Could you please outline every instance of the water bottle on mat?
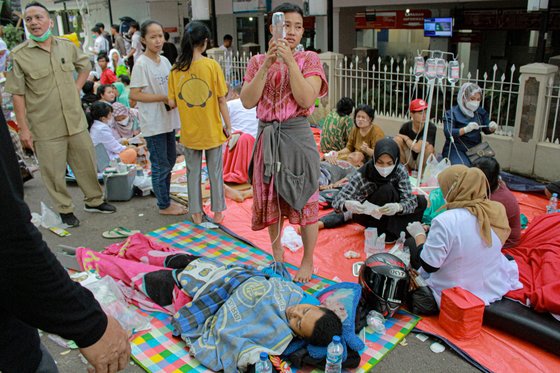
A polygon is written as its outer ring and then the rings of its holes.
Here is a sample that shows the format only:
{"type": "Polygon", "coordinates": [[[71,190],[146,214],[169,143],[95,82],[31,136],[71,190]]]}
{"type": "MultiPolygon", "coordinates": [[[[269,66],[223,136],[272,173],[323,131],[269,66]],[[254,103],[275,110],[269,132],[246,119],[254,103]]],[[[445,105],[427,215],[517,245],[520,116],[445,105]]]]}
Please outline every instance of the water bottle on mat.
{"type": "Polygon", "coordinates": [[[327,356],[326,360],[325,373],[340,373],[342,368],[342,364],[343,348],[340,342],[340,336],[334,336],[331,343],[329,345],[327,351],[327,356]]]}
{"type": "Polygon", "coordinates": [[[547,214],[554,213],[558,211],[558,197],[557,193],[553,193],[551,197],[547,206],[546,205],[546,210],[547,214]]]}
{"type": "Polygon", "coordinates": [[[260,360],[255,366],[255,372],[258,373],[271,373],[272,371],[272,366],[267,353],[265,352],[261,352],[260,355],[260,360]]]}

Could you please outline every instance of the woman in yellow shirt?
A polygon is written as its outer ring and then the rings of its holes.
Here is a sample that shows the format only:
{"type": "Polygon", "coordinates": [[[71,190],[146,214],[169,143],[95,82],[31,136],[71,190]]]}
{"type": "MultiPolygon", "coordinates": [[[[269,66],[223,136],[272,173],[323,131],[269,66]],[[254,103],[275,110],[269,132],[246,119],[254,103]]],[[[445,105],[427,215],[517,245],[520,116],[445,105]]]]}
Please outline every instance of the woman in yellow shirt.
{"type": "Polygon", "coordinates": [[[330,152],[325,155],[325,160],[331,163],[336,163],[337,159],[345,160],[351,152],[359,151],[363,153],[366,159],[370,159],[373,155],[376,142],[385,136],[383,130],[372,122],[375,116],[375,111],[370,105],[361,105],[356,108],[354,116],[354,122],[355,126],[350,133],[346,147],[338,152],[330,152]]]}
{"type": "Polygon", "coordinates": [[[202,157],[203,152],[205,153],[211,189],[211,208],[214,213],[214,219],[215,223],[221,223],[223,219],[222,212],[226,209],[223,182],[222,145],[229,138],[231,131],[231,124],[226,101],[227,87],[221,67],[217,62],[201,55],[206,49],[210,34],[208,27],[200,22],[193,21],[187,25],[181,44],[181,53],[171,71],[168,82],[168,88],[169,106],[178,108],[181,121],[181,142],[185,147],[185,157],[187,169],[187,177],[189,201],[189,211],[195,224],[200,224],[202,219],[201,175],[202,157]],[[225,129],[222,125],[222,116],[225,124],[225,129]]]}

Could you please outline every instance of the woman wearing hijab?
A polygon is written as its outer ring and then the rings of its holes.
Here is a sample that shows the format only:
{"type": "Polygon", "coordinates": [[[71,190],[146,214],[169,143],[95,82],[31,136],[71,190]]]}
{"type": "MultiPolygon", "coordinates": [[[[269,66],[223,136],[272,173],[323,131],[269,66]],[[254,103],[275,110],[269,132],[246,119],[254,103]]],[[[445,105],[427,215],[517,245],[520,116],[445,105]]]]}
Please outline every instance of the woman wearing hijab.
{"type": "Polygon", "coordinates": [[[383,138],[376,143],[372,159],[356,172],[335,197],[332,204],[336,211],[320,219],[319,227],[330,228],[338,226],[351,219],[366,227],[376,227],[379,235],[385,233],[387,242],[393,241],[398,238],[401,231],[406,231],[407,224],[414,221],[420,220],[427,205],[426,199],[422,196],[416,196],[412,194],[412,188],[406,167],[399,162],[399,148],[396,142],[391,138],[383,138]],[[381,207],[375,209],[372,204],[381,207]]]}
{"type": "Polygon", "coordinates": [[[473,83],[466,83],[461,86],[457,96],[457,105],[450,110],[446,112],[444,119],[444,132],[446,140],[442,153],[444,157],[448,157],[452,164],[463,164],[470,167],[471,163],[466,154],[469,149],[481,143],[482,139],[481,132],[488,134],[494,133],[498,127],[497,123],[489,120],[489,115],[484,108],[481,107],[482,95],[482,91],[480,87],[473,83]]]}
{"type": "Polygon", "coordinates": [[[117,49],[111,49],[108,55],[109,57],[109,67],[115,74],[118,78],[121,75],[128,75],[128,70],[125,64],[123,59],[117,49]]]}
{"type": "Polygon", "coordinates": [[[419,270],[412,273],[413,278],[419,275],[425,279],[427,287],[420,287],[423,291],[414,291],[411,295],[413,313],[433,314],[438,312],[443,290],[457,286],[469,291],[481,299],[487,305],[502,298],[509,291],[521,288],[517,264],[512,260],[508,260],[501,251],[503,245],[509,237],[510,230],[504,206],[497,202],[489,200],[487,193],[487,181],[483,172],[477,168],[468,168],[462,165],[454,165],[439,174],[438,181],[446,200],[445,211],[433,219],[429,234],[426,239],[426,234],[420,222],[411,223],[407,228],[417,246],[411,245],[411,266],[419,270]]]}
{"type": "Polygon", "coordinates": [[[116,82],[112,85],[116,88],[117,92],[117,96],[116,101],[120,103],[126,107],[126,108],[130,108],[130,104],[128,92],[126,89],[125,85],[121,82],[116,82]]]}

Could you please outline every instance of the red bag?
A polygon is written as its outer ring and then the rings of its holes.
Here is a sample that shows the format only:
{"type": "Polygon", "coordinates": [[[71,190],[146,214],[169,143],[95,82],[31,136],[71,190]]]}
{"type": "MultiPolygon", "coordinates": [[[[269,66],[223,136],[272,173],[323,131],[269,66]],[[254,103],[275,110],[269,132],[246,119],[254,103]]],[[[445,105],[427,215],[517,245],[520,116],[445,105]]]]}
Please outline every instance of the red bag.
{"type": "Polygon", "coordinates": [[[442,327],[456,339],[471,339],[476,337],[481,333],[483,317],[485,305],[481,299],[468,291],[459,287],[442,290],[442,294],[439,318],[439,322],[442,327]]]}

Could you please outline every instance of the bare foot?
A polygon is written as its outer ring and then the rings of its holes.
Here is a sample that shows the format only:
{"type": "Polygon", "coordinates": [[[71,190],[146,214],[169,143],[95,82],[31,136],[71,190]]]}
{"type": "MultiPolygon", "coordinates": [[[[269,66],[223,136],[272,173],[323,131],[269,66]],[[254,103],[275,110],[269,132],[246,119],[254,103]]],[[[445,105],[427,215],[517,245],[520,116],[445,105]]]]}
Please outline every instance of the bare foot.
{"type": "Polygon", "coordinates": [[[198,225],[202,223],[202,213],[195,213],[193,214],[192,215],[192,219],[194,224],[198,225]]]}
{"type": "Polygon", "coordinates": [[[301,263],[300,267],[293,281],[296,282],[306,283],[310,281],[313,273],[313,261],[311,260],[307,260],[304,258],[301,263]]]}
{"type": "Polygon", "coordinates": [[[215,224],[221,224],[223,222],[224,218],[224,216],[222,212],[216,212],[213,219],[215,224]]]}
{"type": "Polygon", "coordinates": [[[253,196],[253,190],[252,188],[241,192],[244,200],[248,198],[252,198],[253,196]]]}
{"type": "Polygon", "coordinates": [[[227,187],[226,189],[225,187],[225,196],[230,199],[235,201],[236,202],[243,202],[244,200],[244,198],[242,192],[239,191],[232,188],[227,187]]]}
{"type": "Polygon", "coordinates": [[[159,213],[163,215],[182,215],[187,213],[187,209],[186,209],[182,206],[174,204],[171,204],[168,208],[159,210],[159,213]]]}

